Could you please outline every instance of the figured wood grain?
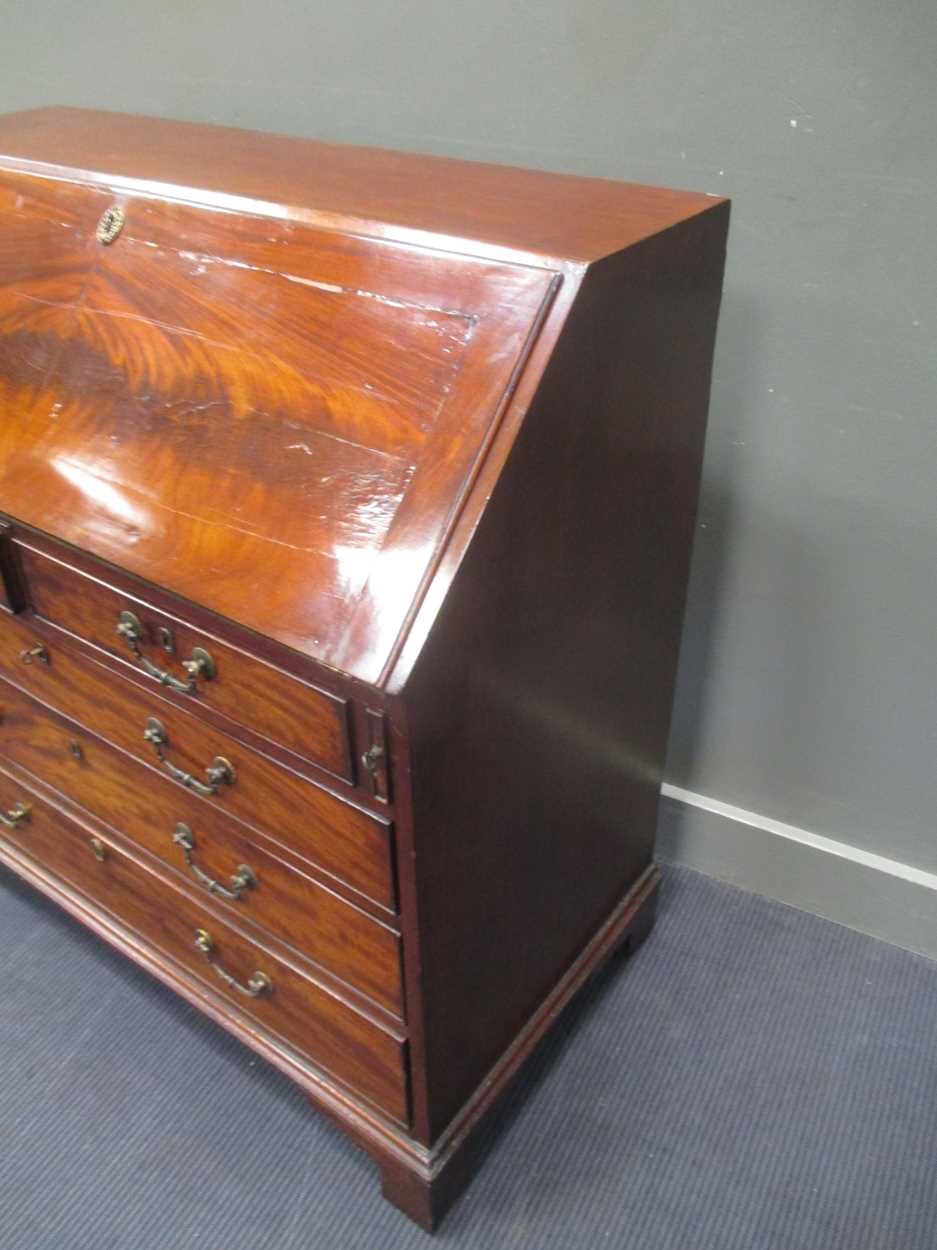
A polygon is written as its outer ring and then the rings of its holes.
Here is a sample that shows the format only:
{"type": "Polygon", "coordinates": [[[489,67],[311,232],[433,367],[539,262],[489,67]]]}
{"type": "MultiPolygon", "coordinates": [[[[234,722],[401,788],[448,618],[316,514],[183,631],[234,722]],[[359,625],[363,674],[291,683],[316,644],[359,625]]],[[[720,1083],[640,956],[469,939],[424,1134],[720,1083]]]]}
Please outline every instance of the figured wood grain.
{"type": "MultiPolygon", "coordinates": [[[[139,645],[147,659],[180,680],[188,677],[180,662],[190,657],[196,646],[209,651],[217,671],[211,679],[199,678],[194,692],[181,700],[183,704],[190,701],[193,712],[205,705],[343,778],[353,776],[346,702],[193,627],[184,619],[159,611],[146,600],[82,572],[62,558],[55,558],[20,536],[16,543],[16,556],[34,611],[40,616],[128,663],[136,672],[144,672],[116,631],[121,612],[128,609],[136,615],[147,634],[139,645]],[[170,629],[174,645],[172,656],[160,648],[157,631],[161,627],[170,629]]],[[[108,578],[106,569],[98,569],[98,578],[108,578]]]]}
{"type": "Polygon", "coordinates": [[[0,674],[49,706],[152,767],[160,768],[152,748],[143,738],[147,718],[156,716],[170,736],[166,756],[177,766],[204,780],[205,769],[216,755],[230,760],[238,774],[234,785],[220,785],[217,794],[207,799],[197,795],[199,804],[225,812],[266,834],[268,838],[308,859],[390,911],[396,906],[391,826],[255,752],[93,660],[62,647],[48,647],[49,663],[24,664],[20,656],[39,641],[22,618],[4,617],[0,619],[0,674]]]}
{"type": "MultiPolygon", "coordinates": [[[[16,240],[0,252],[0,515],[25,542],[92,577],[346,701],[353,768],[369,745],[383,742],[386,776],[324,774],[322,746],[302,757],[249,701],[235,714],[157,688],[80,619],[98,612],[95,593],[47,582],[38,589],[48,621],[30,608],[28,566],[12,559],[3,581],[18,616],[0,615],[0,676],[81,724],[100,778],[123,756],[148,793],[182,794],[222,873],[237,837],[392,923],[399,908],[407,1024],[407,1119],[394,1125],[324,1078],[310,1092],[379,1160],[386,1194],[425,1226],[433,1222],[470,1175],[479,1126],[563,1007],[617,944],[643,936],[652,917],[654,821],[685,594],[727,224],[727,204],[713,197],[106,115],[53,111],[0,120],[0,230],[16,240]],[[238,783],[205,800],[167,781],[141,734],[145,716],[156,714],[169,732],[168,758],[199,777],[215,753],[237,765],[238,783]],[[125,229],[107,249],[91,241],[102,199],[125,210],[125,229]]],[[[274,934],[184,880],[140,827],[138,844],[114,832],[114,843],[219,921],[237,920],[233,951],[264,948],[295,971],[312,968],[284,942],[295,916],[274,934]]],[[[386,1006],[362,997],[355,951],[342,963],[336,935],[329,958],[350,980],[315,965],[317,981],[404,1042],[386,1006]]],[[[11,763],[6,767],[82,827],[98,819],[11,763]]],[[[35,746],[9,748],[49,774],[48,734],[37,729],[35,746]]],[[[79,792],[100,811],[114,800],[97,783],[79,792]]],[[[286,685],[277,715],[295,724],[286,685]]],[[[270,1033],[264,1053],[291,1064],[270,1033]]],[[[142,955],[172,981],[168,958],[142,955]]],[[[41,868],[18,867],[53,891],[41,868]]],[[[242,1016],[210,1006],[231,1027],[242,1016]]],[[[130,929],[122,946],[144,950],[130,929]]]]}
{"type": "Polygon", "coordinates": [[[0,170],[0,391],[0,413],[7,417],[0,422],[0,454],[5,460],[18,454],[30,456],[43,431],[33,418],[48,413],[49,407],[41,383],[55,363],[61,342],[74,320],[73,311],[91,271],[93,236],[84,225],[105,209],[108,199],[104,191],[25,177],[0,170]]]}
{"type": "Polygon", "coordinates": [[[215,942],[214,958],[244,984],[258,969],[272,978],[273,991],[250,1000],[230,988],[231,1009],[253,1017],[264,1029],[283,1038],[401,1124],[408,1119],[406,1045],[402,1038],[384,1031],[267,950],[257,948],[213,914],[208,914],[164,879],[149,871],[103,828],[97,834],[104,860],[97,859],[85,830],[0,765],[0,808],[6,809],[21,801],[30,806],[29,820],[13,830],[3,829],[2,836],[117,916],[186,971],[216,988],[222,984],[195,945],[196,930],[206,928],[215,942]]]}
{"type": "Polygon", "coordinates": [[[0,236],[11,241],[0,252],[0,427],[6,453],[0,463],[0,508],[356,677],[378,680],[444,541],[454,509],[499,412],[552,285],[553,273],[274,222],[242,221],[142,194],[117,196],[127,224],[108,248],[94,242],[101,192],[1,169],[0,236]],[[69,220],[54,223],[60,184],[69,220]]]}
{"type": "Polygon", "coordinates": [[[244,834],[235,822],[75,724],[56,714],[0,679],[0,754],[43,780],[158,858],[187,882],[204,888],[186,865],[181,848],[172,841],[179,821],[189,826],[195,840],[194,861],[203,872],[227,888],[241,865],[250,867],[256,882],[235,900],[213,892],[211,897],[238,922],[253,922],[294,946],[296,950],[400,1017],[403,1011],[399,941],[397,933],[346,902],[313,879],[273,844],[244,834]]]}

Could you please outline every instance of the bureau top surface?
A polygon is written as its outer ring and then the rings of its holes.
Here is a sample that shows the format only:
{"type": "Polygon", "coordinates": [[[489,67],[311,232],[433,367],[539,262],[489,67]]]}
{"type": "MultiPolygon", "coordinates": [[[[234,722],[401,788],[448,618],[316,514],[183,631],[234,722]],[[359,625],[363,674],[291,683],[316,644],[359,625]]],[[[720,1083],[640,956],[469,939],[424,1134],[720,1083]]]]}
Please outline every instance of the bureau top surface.
{"type": "Polygon", "coordinates": [[[407,239],[414,233],[486,251],[507,249],[545,258],[589,262],[619,250],[711,206],[717,197],[700,193],[351,145],[335,144],[241,129],[83,109],[45,108],[0,116],[0,162],[24,161],[84,173],[89,177],[157,184],[185,198],[190,191],[205,193],[220,203],[232,196],[254,202],[258,210],[298,218],[311,215],[318,223],[358,221],[368,233],[407,239]]]}
{"type": "Polygon", "coordinates": [[[551,300],[563,282],[576,284],[582,260],[629,244],[714,205],[712,198],[103,113],[52,109],[0,117],[0,510],[366,682],[381,683],[465,500],[551,300]],[[111,239],[101,226],[116,206],[120,230],[111,239]]]}

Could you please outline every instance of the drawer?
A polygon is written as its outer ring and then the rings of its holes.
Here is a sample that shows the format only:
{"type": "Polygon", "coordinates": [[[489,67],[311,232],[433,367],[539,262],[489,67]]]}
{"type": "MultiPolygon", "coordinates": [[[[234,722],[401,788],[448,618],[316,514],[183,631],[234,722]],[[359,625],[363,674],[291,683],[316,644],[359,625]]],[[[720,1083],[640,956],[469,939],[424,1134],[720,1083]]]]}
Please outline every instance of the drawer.
{"type": "Polygon", "coordinates": [[[210,908],[202,906],[141,865],[111,836],[65,815],[0,766],[0,812],[3,818],[0,841],[8,841],[117,919],[189,976],[205,983],[223,997],[232,1013],[247,1017],[266,1032],[276,1036],[400,1123],[408,1123],[406,1041],[384,1030],[323,987],[239,933],[210,908]],[[208,935],[205,954],[195,942],[202,931],[208,935]],[[230,985],[221,974],[238,982],[230,985]],[[18,816],[25,806],[26,818],[18,816]]]}
{"type": "Polygon", "coordinates": [[[346,902],[284,858],[274,845],[254,836],[161,775],[52,712],[7,683],[0,681],[0,753],[58,790],[182,874],[198,888],[208,889],[219,905],[263,927],[394,1014],[403,1015],[399,938],[393,930],[346,902]],[[245,865],[251,874],[245,883],[238,875],[245,865]]]}
{"type": "Polygon", "coordinates": [[[395,906],[392,830],[389,822],[346,802],[321,787],[270,760],[152,693],[126,680],[101,663],[62,646],[45,646],[42,663],[31,655],[41,643],[22,618],[0,615],[0,673],[57,711],[169,776],[171,769],[188,780],[173,783],[182,791],[199,795],[201,803],[237,817],[390,912],[395,906]],[[207,772],[217,758],[231,762],[234,784],[209,780],[207,772]],[[143,737],[149,718],[157,719],[166,737],[158,749],[166,763],[158,762],[157,746],[143,737]]]}
{"type": "Polygon", "coordinates": [[[343,700],[187,623],[181,616],[158,610],[147,601],[139,586],[133,594],[108,579],[123,580],[100,565],[92,575],[16,536],[13,545],[27,597],[37,615],[109,653],[199,707],[208,707],[271,741],[345,779],[352,779],[347,703],[343,700]],[[204,665],[196,675],[184,667],[185,662],[204,665]]]}

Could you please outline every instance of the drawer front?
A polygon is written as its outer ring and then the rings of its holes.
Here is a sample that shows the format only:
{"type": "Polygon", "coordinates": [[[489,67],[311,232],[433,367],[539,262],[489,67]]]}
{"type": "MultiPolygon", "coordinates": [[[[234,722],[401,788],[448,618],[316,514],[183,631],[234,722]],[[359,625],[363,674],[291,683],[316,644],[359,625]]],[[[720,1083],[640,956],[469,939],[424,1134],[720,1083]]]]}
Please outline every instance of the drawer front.
{"type": "Polygon", "coordinates": [[[87,828],[57,810],[0,767],[0,811],[4,819],[0,841],[5,840],[74,887],[190,975],[219,992],[235,1011],[284,1041],[400,1123],[408,1122],[406,1042],[383,1030],[316,983],[232,929],[210,909],[204,908],[132,859],[108,834],[87,828]],[[252,997],[222,979],[219,969],[246,988],[260,988],[258,973],[269,979],[269,987],[252,997]],[[206,955],[195,943],[200,930],[208,935],[211,948],[206,955]],[[28,809],[26,818],[18,817],[23,806],[28,809]]]}
{"type": "Polygon", "coordinates": [[[194,705],[211,708],[275,743],[345,779],[352,779],[347,703],[190,625],[180,618],[158,611],[145,601],[109,583],[107,569],[92,577],[62,560],[37,549],[20,536],[14,542],[26,594],[37,615],[125,661],[160,685],[175,690],[194,705]],[[182,666],[184,662],[203,665],[196,675],[182,666]]]}
{"type": "Polygon", "coordinates": [[[234,913],[258,924],[398,1016],[403,1015],[399,939],[392,930],[351,905],[283,859],[274,845],[247,836],[234,822],[147,767],[52,712],[7,683],[0,680],[0,754],[45,781],[181,873],[234,913]]]}
{"type": "Polygon", "coordinates": [[[103,665],[61,646],[46,646],[43,660],[31,654],[42,644],[21,618],[0,615],[0,674],[68,717],[143,761],[171,774],[157,759],[156,746],[143,738],[148,719],[157,718],[167,739],[159,748],[167,764],[204,788],[209,782],[206,771],[217,757],[231,762],[236,780],[231,784],[216,782],[216,792],[207,796],[174,782],[187,793],[199,793],[201,802],[237,817],[392,912],[395,902],[391,825],[345,802],[311,782],[261,756],[155,695],[125,680],[103,665]]]}

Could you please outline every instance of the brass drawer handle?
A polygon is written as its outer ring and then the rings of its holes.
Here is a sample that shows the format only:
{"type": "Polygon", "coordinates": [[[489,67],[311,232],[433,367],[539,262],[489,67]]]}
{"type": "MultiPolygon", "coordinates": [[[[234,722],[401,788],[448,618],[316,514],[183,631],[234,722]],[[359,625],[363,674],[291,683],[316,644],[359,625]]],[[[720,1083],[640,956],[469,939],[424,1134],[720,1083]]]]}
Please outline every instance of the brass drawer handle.
{"type": "Polygon", "coordinates": [[[214,945],[209,933],[203,929],[196,929],[195,945],[205,956],[209,964],[225,984],[248,997],[257,997],[266,993],[272,992],[273,986],[271,978],[261,971],[255,971],[245,985],[240,982],[211,958],[214,945]]]}
{"type": "Polygon", "coordinates": [[[244,890],[250,888],[254,888],[258,885],[256,876],[249,866],[241,864],[231,878],[231,888],[226,887],[203,871],[194,861],[195,837],[190,828],[184,822],[178,822],[172,838],[173,843],[181,847],[186,864],[199,882],[204,885],[209,892],[234,901],[239,900],[244,890]]]}
{"type": "Polygon", "coordinates": [[[0,811],[0,822],[4,826],[11,829],[17,828],[22,824],[29,821],[30,817],[30,810],[29,806],[21,802],[17,802],[12,808],[5,812],[0,811]]]}
{"type": "Polygon", "coordinates": [[[169,745],[168,733],[158,719],[150,717],[146,722],[143,738],[152,744],[157,758],[168,773],[182,785],[204,796],[215,795],[222,784],[232,785],[236,780],[236,773],[232,764],[225,757],[216,756],[205,770],[208,783],[202,782],[192,774],[184,771],[165,757],[164,748],[169,745]]]}
{"type": "Polygon", "coordinates": [[[145,672],[161,684],[181,693],[196,694],[198,677],[209,680],[215,677],[217,669],[211,655],[202,647],[193,647],[191,660],[182,661],[182,667],[190,674],[185,682],[157,666],[143,654],[140,644],[146,633],[140,620],[134,613],[125,610],[120,613],[116,633],[126,641],[131,652],[145,672]]]}

